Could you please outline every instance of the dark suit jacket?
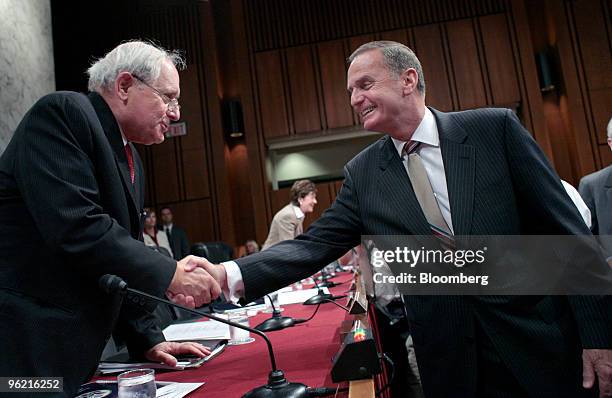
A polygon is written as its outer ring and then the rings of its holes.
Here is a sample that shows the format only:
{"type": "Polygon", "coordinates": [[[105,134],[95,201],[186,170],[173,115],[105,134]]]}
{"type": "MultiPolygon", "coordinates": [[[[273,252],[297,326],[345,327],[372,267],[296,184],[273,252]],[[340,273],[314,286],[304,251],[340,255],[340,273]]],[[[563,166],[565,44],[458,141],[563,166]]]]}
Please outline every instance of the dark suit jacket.
{"type": "MultiPolygon", "coordinates": [[[[105,101],[97,94],[84,95],[70,92],[58,92],[44,97],[34,105],[17,128],[11,141],[0,159],[0,325],[1,376],[64,376],[64,394],[73,396],[79,385],[92,375],[104,346],[120,314],[120,300],[104,294],[98,287],[98,279],[105,274],[117,274],[132,287],[158,295],[163,294],[172,279],[176,266],[175,261],[149,249],[138,239],[141,235],[144,176],[140,159],[133,148],[137,180],[135,186],[130,183],[129,169],[118,125],[105,101]]],[[[163,340],[163,336],[154,328],[154,319],[143,312],[144,301],[136,305],[123,305],[120,331],[128,342],[137,344],[142,351],[163,340]]]]}
{"type": "MultiPolygon", "coordinates": [[[[169,241],[175,260],[181,260],[186,256],[190,254],[190,247],[188,239],[185,230],[173,224],[171,235],[169,241]]],[[[164,230],[162,225],[157,227],[164,230]]]]}
{"type": "Polygon", "coordinates": [[[612,165],[582,178],[579,185],[579,192],[582,197],[589,208],[591,212],[593,234],[600,235],[606,235],[602,241],[606,251],[607,256],[612,256],[612,165]]]}
{"type": "MultiPolygon", "coordinates": [[[[511,297],[487,296],[404,296],[424,390],[427,397],[474,397],[477,390],[476,356],[475,323],[479,322],[507,367],[522,386],[534,396],[575,397],[581,393],[581,347],[612,347],[612,329],[603,298],[520,296],[511,297]]],[[[445,170],[455,235],[589,234],[588,229],[538,146],[511,111],[498,109],[483,109],[456,113],[443,113],[432,110],[436,119],[445,170]]],[[[430,235],[431,231],[420,208],[403,165],[391,139],[384,137],[360,153],[346,165],[344,183],[334,203],[304,234],[259,253],[236,260],[242,273],[247,301],[307,276],[360,243],[360,235],[430,235]]]]}

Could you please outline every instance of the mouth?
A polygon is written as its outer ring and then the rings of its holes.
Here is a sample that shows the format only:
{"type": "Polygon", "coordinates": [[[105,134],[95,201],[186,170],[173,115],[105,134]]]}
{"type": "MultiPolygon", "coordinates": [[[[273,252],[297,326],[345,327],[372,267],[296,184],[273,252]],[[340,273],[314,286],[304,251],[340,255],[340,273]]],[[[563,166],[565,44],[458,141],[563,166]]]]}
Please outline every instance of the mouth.
{"type": "Polygon", "coordinates": [[[360,112],[360,116],[362,119],[363,120],[377,108],[374,106],[368,106],[360,112]]]}
{"type": "Polygon", "coordinates": [[[164,122],[162,122],[160,123],[161,127],[162,133],[164,133],[169,130],[169,125],[164,122]]]}

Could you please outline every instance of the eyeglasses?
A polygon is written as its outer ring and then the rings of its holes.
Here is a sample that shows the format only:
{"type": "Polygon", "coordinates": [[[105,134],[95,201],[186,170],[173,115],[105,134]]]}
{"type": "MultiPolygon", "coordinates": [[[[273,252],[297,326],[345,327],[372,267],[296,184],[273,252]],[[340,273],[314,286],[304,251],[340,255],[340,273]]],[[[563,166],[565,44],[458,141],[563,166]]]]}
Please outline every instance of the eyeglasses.
{"type": "Polygon", "coordinates": [[[162,100],[167,107],[168,111],[175,112],[180,110],[180,105],[178,99],[174,98],[171,98],[146,82],[141,78],[138,75],[132,74],[133,77],[140,82],[149,88],[162,99],[162,100]]]}

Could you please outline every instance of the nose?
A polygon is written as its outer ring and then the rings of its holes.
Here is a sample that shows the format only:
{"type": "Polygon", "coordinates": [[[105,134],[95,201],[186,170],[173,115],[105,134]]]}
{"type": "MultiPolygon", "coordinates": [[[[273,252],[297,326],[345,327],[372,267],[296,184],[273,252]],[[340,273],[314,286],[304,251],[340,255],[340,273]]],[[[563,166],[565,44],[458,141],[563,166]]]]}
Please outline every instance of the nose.
{"type": "Polygon", "coordinates": [[[360,94],[358,89],[354,89],[351,93],[350,102],[352,107],[356,107],[357,105],[363,101],[363,96],[360,94]]]}
{"type": "Polygon", "coordinates": [[[178,109],[169,109],[171,108],[167,109],[166,113],[168,117],[171,121],[178,121],[180,118],[180,110],[178,109]]]}

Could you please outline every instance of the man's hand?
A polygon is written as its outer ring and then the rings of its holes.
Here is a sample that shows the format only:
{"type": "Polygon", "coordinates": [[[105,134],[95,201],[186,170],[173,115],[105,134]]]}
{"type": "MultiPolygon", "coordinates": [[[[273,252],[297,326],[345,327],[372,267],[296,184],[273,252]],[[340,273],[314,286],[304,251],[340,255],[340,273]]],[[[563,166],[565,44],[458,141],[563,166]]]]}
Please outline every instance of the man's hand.
{"type": "MultiPolygon", "coordinates": [[[[197,257],[201,261],[195,262],[195,261],[187,263],[184,270],[188,272],[205,270],[220,286],[223,289],[227,289],[227,278],[225,268],[223,265],[210,263],[207,259],[197,257]]],[[[194,298],[188,294],[177,293],[171,292],[167,292],[167,296],[174,302],[181,305],[191,307],[193,306],[194,298]]]]}
{"type": "Polygon", "coordinates": [[[595,380],[595,374],[597,374],[598,383],[600,392],[599,395],[600,398],[608,398],[612,397],[612,349],[584,349],[582,354],[583,362],[583,387],[588,389],[593,387],[595,380]]]}
{"type": "Polygon", "coordinates": [[[204,259],[199,257],[190,255],[186,257],[178,262],[176,271],[167,292],[171,299],[179,294],[189,298],[181,303],[194,309],[208,303],[220,296],[221,290],[219,283],[204,269],[211,264],[204,259]]]}
{"type": "Polygon", "coordinates": [[[201,358],[210,354],[210,349],[198,343],[192,342],[163,342],[154,346],[145,353],[145,357],[152,362],[160,362],[172,366],[176,366],[177,362],[176,355],[186,354],[193,355],[201,358]]]}

